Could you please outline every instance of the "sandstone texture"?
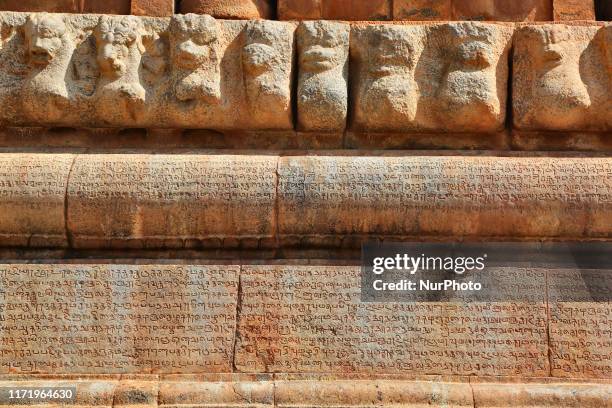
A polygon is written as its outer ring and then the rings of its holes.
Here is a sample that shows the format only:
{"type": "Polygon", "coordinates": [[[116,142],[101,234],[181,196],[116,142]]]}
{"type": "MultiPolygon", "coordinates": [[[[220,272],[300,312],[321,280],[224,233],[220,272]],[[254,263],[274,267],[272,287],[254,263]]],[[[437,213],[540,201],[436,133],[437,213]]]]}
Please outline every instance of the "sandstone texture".
{"type": "Polygon", "coordinates": [[[514,284],[520,285],[521,279],[528,278],[533,288],[528,302],[488,302],[370,303],[360,301],[360,267],[242,266],[240,308],[235,363],[238,370],[250,372],[293,372],[384,373],[546,376],[549,371],[547,351],[545,287],[546,274],[542,271],[526,270],[499,271],[515,277],[514,284]]]}
{"type": "Polygon", "coordinates": [[[403,20],[430,21],[451,20],[452,18],[452,0],[393,0],[393,20],[403,20]]]}
{"type": "Polygon", "coordinates": [[[307,131],[341,131],[345,128],[348,108],[348,71],[349,37],[350,27],[346,24],[322,21],[302,22],[297,31],[299,68],[297,95],[298,115],[297,120],[299,129],[307,131]]]}
{"type": "Polygon", "coordinates": [[[595,6],[593,1],[573,0],[553,0],[554,21],[577,20],[595,20],[595,6]]]}
{"type": "Polygon", "coordinates": [[[90,374],[227,372],[231,370],[239,271],[238,266],[98,265],[16,265],[0,264],[0,279],[2,289],[2,351],[0,355],[0,366],[3,373],[86,373],[90,374]]]}
{"type": "Polygon", "coordinates": [[[282,20],[326,19],[335,20],[387,20],[391,19],[392,7],[390,0],[373,0],[369,1],[355,0],[277,0],[278,4],[278,18],[282,20]]]}
{"type": "Polygon", "coordinates": [[[275,15],[274,2],[271,0],[234,0],[230,1],[224,0],[181,0],[179,13],[186,13],[207,14],[217,18],[230,19],[257,19],[261,18],[268,19],[273,19],[275,15]]]}
{"type": "Polygon", "coordinates": [[[514,125],[520,129],[537,129],[562,131],[575,130],[608,131],[612,125],[612,65],[610,43],[612,26],[568,25],[557,24],[553,25],[530,25],[519,28],[516,33],[514,42],[513,87],[513,103],[514,125]]]}
{"type": "Polygon", "coordinates": [[[76,158],[68,189],[67,224],[74,247],[183,247],[208,245],[213,246],[234,246],[242,243],[257,247],[259,240],[272,238],[274,231],[274,211],[276,203],[276,158],[264,156],[131,155],[87,155],[76,158]]]}
{"type": "MultiPolygon", "coordinates": [[[[144,0],[3,0],[0,4],[0,11],[35,12],[74,13],[93,13],[116,14],[130,14],[130,3],[139,2],[144,0]]],[[[169,0],[162,0],[167,2],[169,0]]]]}
{"type": "Polygon", "coordinates": [[[612,190],[609,160],[592,158],[570,159],[566,158],[436,157],[303,157],[282,157],[279,167],[279,232],[281,237],[296,244],[309,241],[330,244],[339,240],[363,237],[437,237],[577,237],[585,236],[609,238],[612,230],[612,190]]]}
{"type": "Polygon", "coordinates": [[[175,10],[174,11],[175,2],[172,0],[131,0],[131,14],[134,15],[148,16],[163,17],[169,17],[173,15],[175,10]]]}
{"type": "Polygon", "coordinates": [[[240,21],[216,20],[206,15],[176,15],[171,18],[140,18],[133,16],[2,13],[0,17],[3,36],[0,69],[0,102],[12,108],[0,112],[0,125],[26,125],[112,127],[156,127],[230,129],[293,129],[291,102],[293,50],[295,24],[260,20],[240,21]]]}
{"type": "Polygon", "coordinates": [[[65,195],[69,172],[75,156],[71,154],[50,154],[0,153],[0,162],[0,242],[1,246],[63,247],[68,245],[65,227],[65,195]]]}
{"type": "MultiPolygon", "coordinates": [[[[522,0],[518,1],[496,0],[452,0],[453,15],[453,19],[458,20],[481,20],[504,21],[548,21],[552,20],[553,12],[553,0],[522,0]]],[[[580,3],[589,3],[589,1],[585,1],[579,0],[580,3]]]]}
{"type": "Polygon", "coordinates": [[[457,131],[493,132],[504,128],[506,99],[506,85],[508,78],[508,53],[513,29],[507,26],[474,22],[435,25],[371,25],[353,28],[351,39],[351,56],[357,67],[353,79],[353,126],[356,130],[385,132],[402,131],[457,131]]]}

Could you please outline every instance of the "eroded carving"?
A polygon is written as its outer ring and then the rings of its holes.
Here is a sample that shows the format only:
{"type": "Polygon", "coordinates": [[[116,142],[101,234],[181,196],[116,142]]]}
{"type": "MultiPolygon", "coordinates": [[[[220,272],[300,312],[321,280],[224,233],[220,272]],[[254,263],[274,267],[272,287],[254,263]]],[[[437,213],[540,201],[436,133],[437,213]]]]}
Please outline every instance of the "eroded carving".
{"type": "Polygon", "coordinates": [[[221,71],[220,67],[221,59],[219,44],[219,28],[215,19],[209,15],[200,16],[193,14],[176,15],[171,18],[170,29],[171,57],[173,65],[175,77],[174,91],[177,99],[181,101],[200,100],[208,104],[218,104],[221,100],[221,71]]]}
{"type": "Polygon", "coordinates": [[[410,130],[416,127],[415,120],[419,95],[419,90],[414,78],[414,69],[419,56],[419,40],[423,35],[422,27],[410,26],[377,25],[368,27],[362,32],[357,32],[358,38],[353,51],[360,68],[357,82],[355,108],[355,125],[359,128],[378,131],[397,130],[410,130]]]}
{"type": "Polygon", "coordinates": [[[423,95],[420,109],[419,122],[428,129],[443,129],[453,131],[492,131],[499,130],[504,126],[508,69],[509,30],[504,27],[489,24],[471,23],[452,23],[432,27],[427,46],[422,58],[423,69],[419,69],[416,75],[423,95]],[[433,84],[426,83],[433,78],[433,84]]]}
{"type": "Polygon", "coordinates": [[[70,103],[68,83],[70,72],[69,68],[72,55],[75,49],[75,43],[71,38],[62,16],[54,14],[41,13],[29,15],[24,28],[27,57],[31,69],[24,81],[22,90],[24,111],[31,121],[55,122],[62,119],[67,113],[70,103]]]}
{"type": "Polygon", "coordinates": [[[608,127],[602,118],[609,114],[603,112],[611,97],[607,90],[608,74],[605,69],[605,53],[593,42],[598,26],[535,25],[522,27],[516,35],[514,64],[513,107],[516,127],[528,129],[572,130],[604,130],[608,127]]]}
{"type": "Polygon", "coordinates": [[[346,123],[348,100],[347,84],[348,80],[349,25],[345,24],[323,21],[303,22],[298,29],[299,75],[297,95],[298,101],[298,123],[300,128],[306,130],[343,130],[346,123]]]}
{"type": "Polygon", "coordinates": [[[248,22],[245,30],[246,40],[241,56],[244,83],[248,107],[252,115],[251,122],[257,126],[265,126],[271,128],[282,127],[291,122],[290,92],[291,88],[291,58],[293,47],[292,42],[288,42],[290,35],[285,24],[271,21],[254,20],[248,22]]]}
{"type": "Polygon", "coordinates": [[[139,19],[129,16],[117,17],[102,15],[95,31],[97,50],[97,59],[100,70],[100,76],[94,97],[99,117],[103,122],[132,121],[139,119],[144,108],[146,93],[145,89],[140,82],[139,70],[142,57],[145,50],[142,41],[142,26],[139,19]]]}

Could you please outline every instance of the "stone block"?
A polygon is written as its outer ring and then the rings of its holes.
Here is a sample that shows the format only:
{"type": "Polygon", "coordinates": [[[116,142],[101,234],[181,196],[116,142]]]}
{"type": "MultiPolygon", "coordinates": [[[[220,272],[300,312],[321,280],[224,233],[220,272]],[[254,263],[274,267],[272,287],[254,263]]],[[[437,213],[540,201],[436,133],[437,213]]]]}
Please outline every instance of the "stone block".
{"type": "Polygon", "coordinates": [[[274,19],[275,13],[273,0],[234,0],[230,1],[224,0],[181,0],[179,13],[186,13],[207,14],[216,18],[227,19],[256,19],[260,18],[267,19],[274,19]]]}
{"type": "MultiPolygon", "coordinates": [[[[214,266],[78,264],[62,265],[0,264],[0,281],[4,290],[2,304],[4,310],[1,339],[4,345],[0,358],[0,367],[4,373],[55,374],[69,373],[82,374],[228,372],[232,367],[233,343],[239,272],[239,266],[214,266]]],[[[133,384],[123,384],[114,400],[128,402],[133,384]]]]}
{"type": "Polygon", "coordinates": [[[298,129],[305,131],[343,131],[346,125],[348,102],[348,72],[349,34],[350,28],[348,24],[324,21],[302,22],[297,31],[299,71],[297,94],[297,112],[298,129]]]}
{"type": "MultiPolygon", "coordinates": [[[[552,20],[552,0],[522,0],[518,1],[498,0],[452,0],[452,12],[454,20],[506,21],[548,21],[552,20]]],[[[593,0],[583,0],[586,2],[593,0]]]]}
{"type": "Polygon", "coordinates": [[[85,13],[107,14],[111,14],[124,15],[130,14],[130,4],[132,0],[80,0],[81,5],[80,8],[80,12],[85,13]]]}
{"type": "Polygon", "coordinates": [[[612,187],[610,176],[612,161],[605,158],[550,158],[425,156],[421,157],[388,157],[294,156],[281,158],[279,166],[279,232],[281,239],[297,239],[301,242],[323,242],[327,239],[360,239],[378,237],[392,238],[409,237],[421,239],[428,237],[451,237],[455,240],[464,237],[516,238],[521,237],[610,238],[612,233],[612,187]]]}
{"type": "MultiPolygon", "coordinates": [[[[527,277],[536,289],[530,295],[530,302],[450,302],[376,303],[360,302],[360,267],[332,266],[278,266],[242,266],[240,308],[235,356],[235,365],[238,370],[247,372],[326,373],[355,373],[388,374],[394,373],[460,375],[498,375],[541,376],[548,374],[545,292],[545,273],[531,270],[508,270],[517,282],[527,277]]],[[[421,389],[413,387],[414,394],[406,394],[402,397],[413,403],[426,400],[425,394],[432,390],[424,385],[421,389]]],[[[465,402],[465,389],[441,388],[441,393],[453,396],[452,400],[465,402]]],[[[313,399],[313,406],[318,406],[318,399],[334,392],[321,387],[319,397],[307,388],[302,394],[313,399]]],[[[336,406],[346,406],[341,393],[336,392],[336,406]]],[[[373,389],[364,385],[358,391],[372,395],[373,389]]],[[[382,387],[383,398],[392,398],[382,387]]]]}
{"type": "Polygon", "coordinates": [[[452,0],[393,0],[393,20],[429,21],[452,20],[452,0]]]}
{"type": "Polygon", "coordinates": [[[163,17],[171,17],[174,13],[174,0],[131,0],[131,14],[134,15],[148,16],[163,17]]]}
{"type": "Polygon", "coordinates": [[[75,156],[71,154],[39,154],[17,153],[1,153],[0,161],[0,246],[63,247],[68,245],[65,227],[65,195],[70,169],[75,156]]]}
{"type": "Polygon", "coordinates": [[[76,0],[5,0],[0,3],[0,10],[3,11],[32,12],[44,12],[71,13],[76,13],[80,12],[80,1],[76,0]]]}
{"type": "Polygon", "coordinates": [[[515,127],[526,130],[578,131],[609,131],[612,127],[612,51],[609,41],[612,35],[612,25],[577,25],[551,24],[549,25],[529,25],[519,28],[516,33],[514,42],[513,83],[513,114],[515,127]]]}
{"type": "Polygon", "coordinates": [[[238,21],[218,20],[206,15],[176,15],[171,18],[140,18],[135,16],[34,14],[1,13],[0,18],[2,45],[0,52],[0,76],[4,79],[0,91],[0,104],[11,107],[0,112],[0,125],[37,126],[162,128],[192,128],[222,130],[293,130],[291,102],[295,24],[263,20],[238,21]]]}
{"type": "Polygon", "coordinates": [[[353,97],[353,128],[360,131],[377,132],[495,132],[504,128],[508,73],[508,56],[513,28],[507,25],[472,22],[422,25],[354,25],[351,35],[351,55],[355,65],[352,69],[353,97]]]}
{"type": "Polygon", "coordinates": [[[74,247],[132,247],[136,248],[159,247],[198,247],[203,245],[226,246],[230,242],[250,242],[257,245],[258,241],[273,238],[276,197],[276,156],[188,155],[159,155],[80,155],[75,162],[68,188],[67,224],[74,247]]]}
{"type": "Polygon", "coordinates": [[[595,20],[595,4],[594,0],[553,0],[553,13],[554,21],[583,20],[595,20]]]}
{"type": "Polygon", "coordinates": [[[281,20],[301,20],[320,19],[343,20],[387,20],[391,19],[392,8],[390,0],[374,0],[370,1],[354,0],[278,0],[278,18],[281,20]]]}

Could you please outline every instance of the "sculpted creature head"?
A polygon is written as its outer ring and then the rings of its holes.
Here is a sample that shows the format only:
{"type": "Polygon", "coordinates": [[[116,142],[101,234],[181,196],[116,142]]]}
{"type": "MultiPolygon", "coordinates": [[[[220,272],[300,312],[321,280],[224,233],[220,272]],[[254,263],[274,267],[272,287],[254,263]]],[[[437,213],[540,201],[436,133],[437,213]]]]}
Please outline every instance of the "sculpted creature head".
{"type": "Polygon", "coordinates": [[[333,69],[345,61],[347,52],[347,47],[342,46],[348,42],[348,31],[339,29],[336,24],[324,21],[302,22],[299,28],[299,39],[301,51],[300,58],[300,68],[307,71],[314,72],[320,72],[333,69]]]}
{"type": "Polygon", "coordinates": [[[242,65],[244,70],[247,75],[255,77],[273,70],[280,57],[278,52],[273,45],[277,42],[275,33],[267,27],[264,21],[254,20],[249,23],[246,33],[247,39],[246,44],[242,51],[242,65]]]}
{"type": "Polygon", "coordinates": [[[450,40],[449,43],[453,47],[449,54],[457,68],[465,70],[483,70],[489,67],[493,64],[492,46],[491,42],[494,35],[493,31],[489,27],[472,24],[457,24],[445,26],[449,29],[450,40]]]}
{"type": "Polygon", "coordinates": [[[404,74],[414,68],[415,63],[414,48],[410,41],[410,37],[399,27],[388,25],[382,25],[377,27],[371,38],[370,47],[374,54],[370,64],[370,74],[375,77],[382,77],[395,74],[404,74]]]}
{"type": "Polygon", "coordinates": [[[219,60],[218,51],[218,44],[219,28],[216,20],[212,17],[208,15],[185,14],[187,15],[173,15],[170,26],[170,35],[172,60],[176,66],[186,69],[192,70],[204,65],[217,64],[219,60]]]}
{"type": "Polygon", "coordinates": [[[138,20],[129,16],[120,18],[115,18],[108,16],[102,16],[95,32],[96,41],[98,46],[98,52],[97,59],[102,73],[108,76],[117,78],[122,76],[126,73],[129,64],[135,53],[144,53],[144,47],[142,43],[140,22],[138,20]]]}
{"type": "Polygon", "coordinates": [[[66,25],[60,16],[46,13],[40,13],[29,15],[25,27],[26,45],[30,61],[33,65],[47,65],[53,60],[66,42],[66,25]]]}

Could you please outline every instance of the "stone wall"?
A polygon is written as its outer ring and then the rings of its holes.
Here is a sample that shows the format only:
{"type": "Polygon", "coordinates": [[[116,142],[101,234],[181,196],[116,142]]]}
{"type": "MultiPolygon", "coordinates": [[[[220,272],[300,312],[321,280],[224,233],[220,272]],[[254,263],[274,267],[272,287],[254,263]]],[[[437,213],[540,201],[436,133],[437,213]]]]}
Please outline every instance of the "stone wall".
{"type": "Polygon", "coordinates": [[[604,248],[612,239],[612,24],[593,21],[593,2],[568,0],[500,1],[181,0],[134,0],[130,1],[0,2],[0,39],[0,407],[14,405],[3,387],[78,387],[72,406],[210,407],[540,407],[601,408],[612,402],[612,304],[590,294],[610,294],[610,270],[594,271],[580,264],[564,267],[521,262],[489,268],[487,276],[509,286],[520,298],[489,302],[459,298],[413,303],[362,302],[358,249],[364,242],[524,242],[540,246],[581,243],[604,248]],[[587,271],[596,277],[584,283],[587,271]]]}

